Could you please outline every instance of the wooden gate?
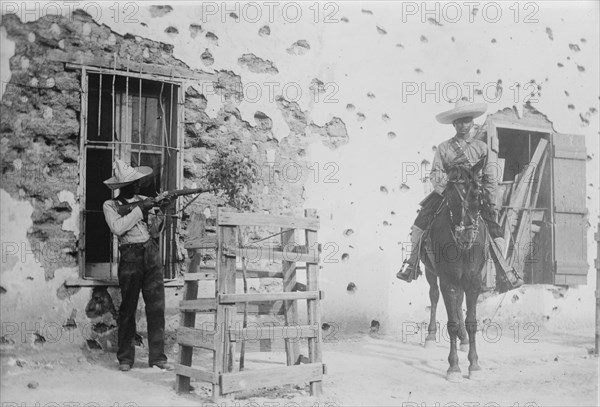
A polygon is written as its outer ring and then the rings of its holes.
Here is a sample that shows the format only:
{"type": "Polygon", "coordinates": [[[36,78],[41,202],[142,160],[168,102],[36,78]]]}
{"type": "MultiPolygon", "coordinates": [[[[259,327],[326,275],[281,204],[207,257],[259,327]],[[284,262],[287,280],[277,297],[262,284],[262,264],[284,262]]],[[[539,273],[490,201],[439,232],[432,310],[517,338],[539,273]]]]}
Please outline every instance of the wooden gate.
{"type": "Polygon", "coordinates": [[[226,212],[220,208],[217,218],[216,234],[211,234],[202,221],[195,222],[190,231],[185,247],[194,252],[188,272],[184,276],[184,299],[180,302],[181,323],[177,333],[177,341],[180,347],[179,362],[175,367],[177,392],[189,391],[190,378],[212,384],[213,400],[244,390],[287,384],[310,383],[310,395],[320,395],[324,368],[322,363],[320,301],[323,295],[319,288],[319,252],[317,240],[319,221],[314,211],[306,211],[304,218],[296,217],[226,212]],[[281,339],[285,341],[286,359],[284,367],[244,371],[245,343],[250,337],[254,340],[281,339]],[[269,237],[280,236],[280,245],[275,248],[263,245],[247,244],[242,241],[241,228],[248,226],[279,228],[279,232],[269,237]],[[282,278],[282,292],[247,293],[247,281],[252,278],[282,278]],[[284,325],[257,329],[247,327],[247,316],[249,314],[281,314],[285,321],[284,325]],[[191,364],[194,347],[212,351],[212,366],[204,367],[191,364]],[[247,267],[247,259],[281,262],[281,271],[247,267]],[[198,298],[198,281],[214,281],[214,295],[198,298]],[[196,327],[196,313],[208,313],[214,319],[209,329],[196,327]],[[200,266],[202,254],[208,250],[216,251],[216,265],[212,267],[200,266]],[[307,300],[307,316],[305,324],[300,324],[297,302],[301,300],[307,300]],[[300,269],[306,269],[306,285],[298,284],[296,272],[300,269]],[[308,357],[301,355],[299,342],[307,339],[308,357]],[[236,280],[242,278],[245,292],[236,292],[236,280]],[[302,230],[304,243],[297,244],[297,230],[302,230]],[[306,263],[304,268],[297,263],[306,263]]]}

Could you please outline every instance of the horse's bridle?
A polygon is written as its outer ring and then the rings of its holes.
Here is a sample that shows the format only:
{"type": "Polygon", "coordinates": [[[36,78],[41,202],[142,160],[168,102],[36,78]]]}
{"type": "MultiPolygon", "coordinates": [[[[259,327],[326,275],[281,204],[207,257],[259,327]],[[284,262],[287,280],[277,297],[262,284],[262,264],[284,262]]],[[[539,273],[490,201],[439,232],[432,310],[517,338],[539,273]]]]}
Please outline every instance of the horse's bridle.
{"type": "Polygon", "coordinates": [[[467,212],[468,204],[467,199],[473,187],[473,183],[469,183],[469,187],[465,195],[462,194],[457,184],[466,182],[464,181],[454,181],[449,183],[453,185],[457,193],[461,200],[461,214],[460,223],[457,225],[454,221],[454,216],[448,202],[448,198],[445,199],[447,208],[450,215],[450,229],[452,237],[458,248],[465,250],[469,250],[473,245],[478,235],[479,228],[479,224],[481,217],[479,207],[475,219],[467,212]],[[468,242],[466,243],[459,241],[456,236],[458,234],[462,234],[472,229],[474,229],[468,242]],[[465,226],[464,221],[467,216],[471,222],[471,225],[465,226]]]}

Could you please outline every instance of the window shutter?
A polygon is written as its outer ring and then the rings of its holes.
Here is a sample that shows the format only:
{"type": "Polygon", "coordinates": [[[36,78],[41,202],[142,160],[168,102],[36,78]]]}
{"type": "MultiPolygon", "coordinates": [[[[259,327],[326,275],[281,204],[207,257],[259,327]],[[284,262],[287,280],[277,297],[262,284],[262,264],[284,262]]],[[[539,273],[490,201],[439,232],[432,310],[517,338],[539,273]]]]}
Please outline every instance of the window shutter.
{"type": "Polygon", "coordinates": [[[555,134],[553,136],[553,178],[554,228],[555,276],[554,283],[564,285],[586,284],[588,267],[587,260],[587,223],[586,192],[586,157],[585,138],[581,135],[555,134]]]}

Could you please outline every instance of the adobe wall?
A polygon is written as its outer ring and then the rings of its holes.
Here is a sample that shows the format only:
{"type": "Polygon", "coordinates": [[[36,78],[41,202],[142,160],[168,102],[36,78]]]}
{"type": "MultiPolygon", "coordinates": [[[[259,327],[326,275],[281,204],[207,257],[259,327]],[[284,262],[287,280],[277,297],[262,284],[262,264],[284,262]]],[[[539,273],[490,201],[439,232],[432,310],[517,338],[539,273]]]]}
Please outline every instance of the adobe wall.
{"type": "MultiPolygon", "coordinates": [[[[258,207],[276,212],[290,209],[317,208],[323,224],[319,239],[323,245],[322,286],[327,296],[323,304],[323,320],[338,324],[342,329],[367,331],[372,319],[380,320],[383,332],[401,332],[403,322],[421,322],[427,318],[428,288],[423,279],[408,286],[393,277],[405,255],[409,229],[420,201],[429,190],[423,179],[433,156],[433,147],[453,134],[450,127],[435,123],[434,115],[451,107],[451,98],[473,95],[476,100],[488,102],[488,114],[507,108],[522,116],[527,103],[546,115],[558,132],[585,134],[587,146],[587,205],[589,209],[588,285],[564,291],[548,286],[526,287],[505,297],[496,313],[501,297],[492,297],[481,305],[480,319],[530,320],[560,327],[593,327],[595,246],[592,232],[598,221],[598,107],[598,4],[581,2],[578,9],[564,14],[556,3],[541,3],[532,22],[504,5],[499,19],[493,21],[489,6],[463,12],[459,22],[452,22],[443,9],[431,15],[411,14],[390,3],[367,5],[340,3],[318,12],[304,4],[297,19],[289,6],[253,18],[248,7],[224,11],[212,2],[216,10],[186,5],[140,7],[126,19],[116,19],[109,10],[91,17],[78,12],[71,19],[33,18],[26,23],[13,16],[2,17],[2,81],[19,84],[17,91],[3,90],[1,141],[4,174],[2,190],[2,242],[22,241],[35,249],[36,243],[56,242],[61,253],[60,262],[35,261],[34,256],[7,255],[2,267],[2,310],[18,320],[50,319],[64,321],[73,308],[79,308],[90,296],[89,290],[60,290],[65,277],[76,275],[75,248],[78,231],[76,194],[79,102],[77,73],[44,59],[47,49],[64,49],[69,52],[115,52],[143,60],[189,67],[217,73],[225,88],[188,87],[186,95],[185,180],[193,181],[218,144],[232,144],[261,163],[276,162],[280,169],[292,161],[301,167],[301,178],[296,183],[283,176],[256,189],[258,207]],[[17,169],[33,164],[46,182],[40,187],[17,169]]],[[[215,207],[211,200],[197,202],[199,211],[215,207]]],[[[446,320],[441,305],[437,315],[446,320]]]]}

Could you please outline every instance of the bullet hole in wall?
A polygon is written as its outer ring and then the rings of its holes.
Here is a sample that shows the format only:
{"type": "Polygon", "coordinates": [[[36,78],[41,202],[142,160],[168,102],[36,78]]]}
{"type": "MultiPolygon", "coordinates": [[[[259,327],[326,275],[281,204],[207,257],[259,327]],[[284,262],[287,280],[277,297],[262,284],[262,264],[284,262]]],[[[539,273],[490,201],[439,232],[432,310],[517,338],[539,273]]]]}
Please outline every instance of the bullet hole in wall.
{"type": "Polygon", "coordinates": [[[154,5],[150,7],[150,14],[152,18],[162,17],[170,13],[173,9],[173,7],[168,5],[154,5]]]}
{"type": "Polygon", "coordinates": [[[210,66],[214,64],[214,59],[212,55],[208,49],[204,49],[206,50],[201,54],[201,59],[202,63],[206,66],[210,66]]]}
{"type": "Polygon", "coordinates": [[[271,33],[270,27],[267,24],[259,29],[258,34],[259,36],[264,37],[269,36],[271,33]]]}
{"type": "Polygon", "coordinates": [[[370,333],[378,333],[380,329],[380,322],[376,320],[372,320],[370,326],[370,333]]]}
{"type": "Polygon", "coordinates": [[[99,342],[94,339],[87,339],[86,344],[89,350],[102,350],[102,347],[99,342]]]}
{"type": "Polygon", "coordinates": [[[285,50],[291,55],[303,55],[307,53],[310,49],[310,45],[307,41],[302,39],[303,40],[299,40],[294,43],[288,48],[285,50]]]}
{"type": "Polygon", "coordinates": [[[33,333],[34,339],[34,344],[41,345],[42,345],[46,342],[46,338],[42,335],[37,332],[35,332],[33,333]]]}
{"type": "Polygon", "coordinates": [[[218,40],[218,36],[211,32],[207,32],[205,36],[205,37],[207,40],[215,45],[219,45],[217,44],[218,40]]]}

